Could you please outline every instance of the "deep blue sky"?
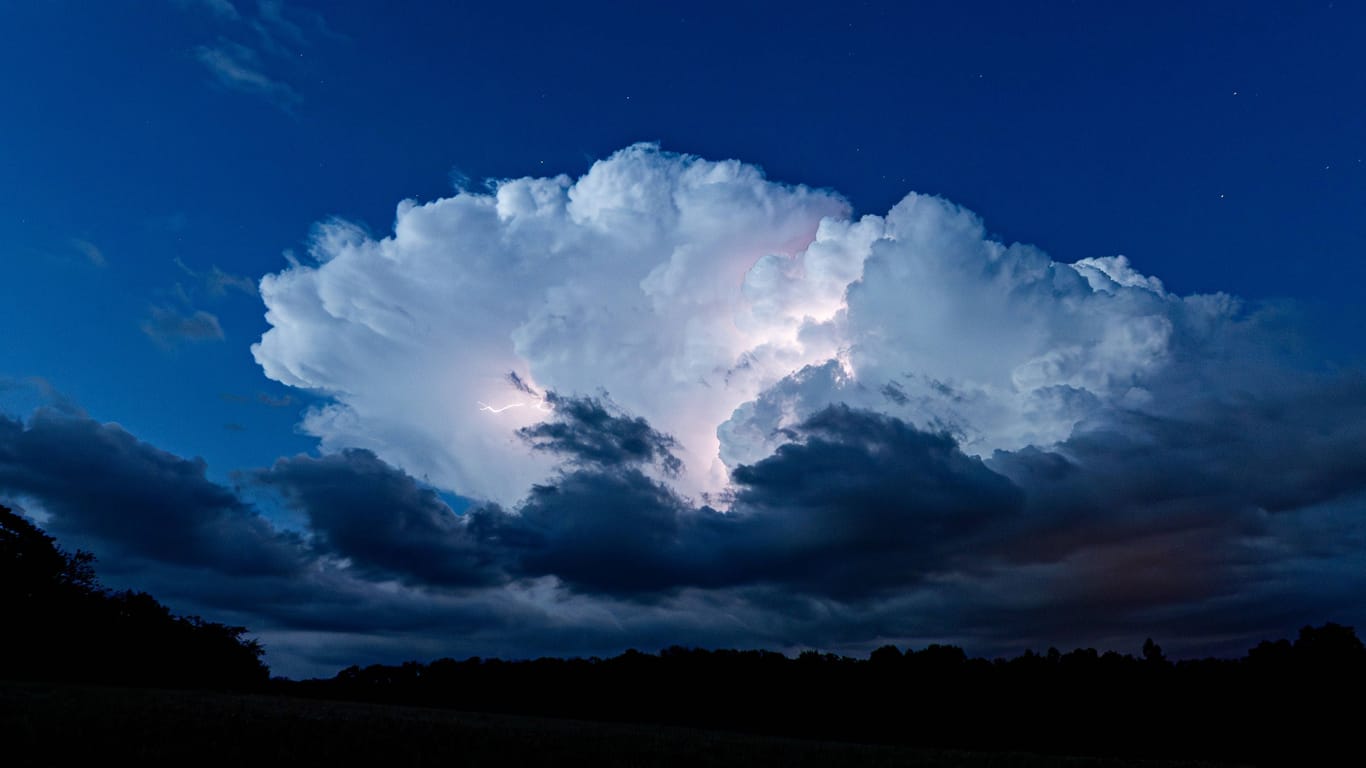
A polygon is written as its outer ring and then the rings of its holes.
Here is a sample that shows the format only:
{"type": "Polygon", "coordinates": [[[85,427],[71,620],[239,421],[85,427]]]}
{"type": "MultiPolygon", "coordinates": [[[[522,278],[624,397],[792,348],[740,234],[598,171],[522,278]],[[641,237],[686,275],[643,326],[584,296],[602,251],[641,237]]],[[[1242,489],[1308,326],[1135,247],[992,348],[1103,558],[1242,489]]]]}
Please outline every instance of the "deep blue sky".
{"type": "Polygon", "coordinates": [[[293,57],[264,56],[264,72],[299,93],[295,107],[219,85],[193,52],[222,38],[258,44],[242,24],[170,3],[55,3],[8,4],[0,30],[0,203],[5,279],[3,370],[12,376],[44,376],[101,417],[123,421],[174,447],[230,463],[260,461],[288,446],[292,414],[265,414],[219,401],[220,392],[244,395],[267,389],[246,349],[264,328],[258,304],[236,296],[209,308],[222,317],[226,341],[164,352],[139,331],[139,321],[183,276],[171,259],[255,277],[284,265],[279,251],[298,248],[313,222],[335,214],[387,231],[397,200],[448,194],[452,170],[476,179],[559,172],[578,175],[591,161],[633,141],[659,141],[668,149],[757,162],[772,178],[833,187],[864,212],[880,213],[909,190],[935,192],[978,211],[1003,239],[1034,243],[1061,260],[1120,253],[1179,292],[1224,290],[1243,297],[1287,297],[1330,304],[1355,302],[1366,273],[1366,48],[1366,13],[1358,4],[1226,3],[1159,5],[974,3],[819,5],[690,4],[686,13],[650,3],[550,4],[534,9],[479,3],[326,4],[316,8],[328,31],[312,27],[293,57]],[[105,269],[88,269],[70,239],[92,242],[108,257],[105,269]],[[251,426],[248,433],[223,433],[225,421],[251,426]]]}
{"type": "Polygon", "coordinates": [[[207,456],[213,468],[262,462],[308,445],[290,434],[295,413],[223,401],[220,395],[282,394],[261,377],[246,348],[265,329],[260,304],[239,293],[200,304],[221,318],[225,341],[158,348],[139,328],[151,305],[163,305],[183,274],[172,260],[254,278],[283,266],[282,250],[299,248],[312,223],[335,214],[386,232],[397,200],[448,194],[453,171],[475,179],[585,170],[591,161],[636,140],[657,140],[667,149],[760,164],[772,178],[835,188],[863,212],[881,213],[909,190],[941,194],[980,213],[999,237],[1037,244],[1060,261],[1121,253],[1178,292],[1221,290],[1249,298],[1286,297],[1324,306],[1355,304],[1366,272],[1366,50],[1366,9],[1352,3],[1218,3],[1180,4],[862,3],[844,10],[825,5],[691,4],[676,12],[652,3],[550,4],[533,9],[482,3],[327,4],[293,9],[305,36],[284,56],[262,51],[262,72],[298,94],[295,100],[225,88],[195,57],[196,48],[224,39],[262,48],[248,28],[190,3],[8,3],[0,23],[0,223],[5,289],[0,370],[12,376],[43,376],[99,417],[119,421],[171,449],[207,456]],[[74,238],[96,245],[108,264],[93,269],[71,245],[74,238]]]}
{"type": "MultiPolygon", "coordinates": [[[[304,252],[312,225],[337,215],[385,236],[401,198],[428,200],[451,193],[454,181],[584,172],[593,161],[636,141],[658,141],[664,149],[757,164],[774,180],[835,189],[861,213],[881,213],[911,190],[942,195],[979,213],[997,238],[1036,244],[1060,261],[1120,254],[1177,293],[1224,291],[1253,300],[1287,300],[1303,315],[1318,358],[1361,360],[1359,302],[1366,266],[1366,9],[1358,3],[685,3],[349,3],[77,2],[6,3],[0,11],[0,377],[41,377],[100,421],[117,421],[143,440],[183,456],[203,456],[214,479],[316,447],[294,429],[308,397],[265,379],[248,350],[267,328],[260,298],[209,276],[257,279],[286,266],[285,251],[304,252]],[[193,318],[197,311],[216,317],[223,335],[198,340],[144,330],[159,317],[193,318]],[[222,73],[225,54],[238,69],[236,82],[222,73]]],[[[10,415],[25,416],[32,397],[11,387],[0,399],[10,415]]]]}

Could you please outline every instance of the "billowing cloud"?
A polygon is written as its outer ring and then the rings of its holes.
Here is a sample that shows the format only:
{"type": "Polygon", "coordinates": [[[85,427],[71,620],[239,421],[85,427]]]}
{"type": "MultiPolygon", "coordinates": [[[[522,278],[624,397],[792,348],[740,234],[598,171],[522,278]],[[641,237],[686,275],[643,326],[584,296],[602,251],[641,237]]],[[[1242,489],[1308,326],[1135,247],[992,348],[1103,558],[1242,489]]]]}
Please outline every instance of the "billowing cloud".
{"type": "Polygon", "coordinates": [[[1069,264],[1055,262],[1033,247],[992,241],[978,217],[941,199],[912,194],[880,221],[880,236],[865,249],[860,277],[847,285],[845,308],[836,320],[843,357],[796,371],[739,408],[720,428],[723,456],[731,466],[770,454],[783,439],[781,429],[832,403],[849,403],[954,433],[966,450],[985,457],[994,450],[1053,444],[1068,437],[1078,422],[1120,409],[1148,407],[1177,382],[1208,374],[1223,360],[1204,354],[1209,346],[1228,353],[1245,319],[1236,300],[1223,295],[1174,296],[1157,280],[1137,274],[1124,257],[1092,258],[1069,264]]]}
{"type": "Polygon", "coordinates": [[[834,405],[787,430],[787,443],[757,464],[738,466],[727,512],[691,504],[651,471],[644,451],[579,458],[580,445],[611,445],[631,425],[659,434],[627,413],[580,419],[570,414],[606,411],[600,400],[560,401],[554,416],[577,436],[561,446],[568,463],[509,510],[490,505],[457,513],[429,486],[363,450],[289,458],[241,476],[251,494],[207,481],[202,462],[175,457],[78,413],[39,411],[28,423],[0,422],[0,498],[31,510],[68,545],[93,549],[121,582],[152,590],[178,607],[250,625],[263,635],[279,672],[316,675],[361,660],[447,655],[601,654],[678,643],[790,649],[812,646],[862,653],[883,643],[957,642],[978,653],[1015,652],[1027,645],[1086,643],[1127,649],[1156,633],[1175,652],[1242,652],[1251,642],[1323,618],[1355,622],[1366,581],[1354,563],[1365,541],[1366,459],[1358,448],[1366,386],[1349,376],[1259,402],[1235,425],[1219,412],[1181,422],[1134,416],[1080,432],[1049,450],[999,451],[985,461],[964,453],[949,434],[922,431],[893,416],[834,405]],[[270,490],[298,514],[295,532],[269,522],[244,498],[270,490]],[[1303,449],[1280,455],[1269,437],[1282,433],[1303,449]]]}
{"type": "Polygon", "coordinates": [[[833,406],[795,428],[793,441],[759,464],[737,468],[730,512],[691,505],[632,465],[575,470],[534,488],[513,516],[485,510],[473,512],[471,525],[503,549],[515,569],[528,576],[554,576],[576,590],[612,595],[657,596],[688,588],[764,586],[819,596],[860,597],[914,584],[927,574],[947,568],[954,554],[1020,510],[1022,496],[1009,480],[960,452],[950,437],[921,432],[895,419],[833,406]]]}
{"type": "Polygon", "coordinates": [[[402,202],[391,234],[380,239],[337,219],[317,226],[310,264],[295,264],[261,283],[271,329],[252,350],[269,377],[332,397],[303,422],[328,452],[357,447],[439,487],[493,502],[467,514],[466,531],[514,583],[545,579],[579,596],[666,606],[704,594],[790,611],[837,611],[854,634],[907,632],[887,611],[902,611],[949,636],[992,642],[999,625],[1041,637],[1071,621],[1102,638],[1140,632],[1146,621],[1200,624],[1204,643],[1285,618],[1289,593],[1332,614],[1362,581],[1344,578],[1341,590],[1314,590],[1312,574],[1341,571],[1344,542],[1363,536],[1350,514],[1366,492],[1356,414],[1365,400],[1359,374],[1323,372],[1278,350],[1293,348],[1274,314],[1223,294],[1178,296],[1122,256],[1092,256],[1064,264],[1030,246],[997,242],[977,216],[943,199],[911,193],[884,215],[855,217],[837,193],[768,181],[757,168],[636,145],[597,163],[583,176],[508,180],[430,203],[402,202]]]}
{"type": "Polygon", "coordinates": [[[298,568],[301,563],[298,537],[278,532],[232,491],[208,480],[203,460],[187,460],[142,442],[116,424],[102,424],[85,416],[45,408],[37,410],[27,424],[0,415],[0,494],[36,498],[49,517],[48,526],[57,534],[93,543],[96,549],[136,559],[203,566],[233,574],[284,574],[298,568]]]}
{"type": "Polygon", "coordinates": [[[835,595],[862,595],[914,584],[924,576],[953,568],[953,559],[968,553],[978,561],[983,547],[1020,514],[1024,496],[1012,482],[962,451],[951,436],[920,431],[896,418],[839,405],[827,408],[797,426],[773,456],[736,469],[733,515],[746,530],[745,550],[735,553],[741,563],[766,563],[762,577],[771,581],[779,577],[807,591],[835,595]]]}
{"type": "Polygon", "coordinates": [[[480,549],[465,525],[435,492],[360,449],[320,458],[301,456],[277,461],[271,469],[254,474],[257,481],[278,490],[292,506],[304,513],[317,550],[347,559],[357,571],[379,578],[398,578],[428,584],[457,586],[491,582],[490,570],[498,554],[491,548],[480,549]]]}
{"type": "Polygon", "coordinates": [[[795,367],[833,354],[834,343],[801,338],[802,328],[834,316],[842,289],[849,270],[826,265],[844,257],[827,248],[808,274],[790,275],[784,288],[800,298],[775,304],[746,299],[746,278],[759,259],[798,259],[827,220],[840,222],[849,208],[835,193],[768,182],[753,166],[673,155],[642,144],[619,152],[575,181],[565,177],[509,180],[487,195],[464,192],[430,204],[400,204],[393,236],[376,240],[354,225],[335,220],[318,226],[313,239],[313,263],[266,276],[260,285],[272,327],[252,350],[269,377],[333,395],[334,405],[310,413],[303,428],[320,437],[326,450],[360,446],[449,490],[510,505],[547,474],[553,462],[517,439],[517,431],[542,420],[536,399],[511,383],[508,372],[533,389],[580,397],[606,390],[616,403],[676,440],[684,472],[676,483],[688,495],[724,489],[728,470],[720,460],[716,428],[736,408],[795,367]]]}
{"type": "MultiPolygon", "coordinates": [[[[613,413],[597,398],[568,399],[550,393],[543,398],[550,411],[545,421],[518,430],[518,435],[536,450],[557,454],[569,463],[583,466],[616,467],[628,465],[657,465],[670,477],[676,476],[682,469],[681,461],[672,453],[679,446],[672,437],[656,431],[642,418],[613,413]]],[[[536,395],[528,386],[523,392],[536,395]]]]}
{"type": "Polygon", "coordinates": [[[271,328],[252,350],[269,377],[329,394],[334,403],[310,413],[303,426],[331,450],[358,446],[456,493],[511,504],[550,471],[549,462],[515,436],[540,420],[547,406],[534,392],[581,396],[601,392],[673,439],[683,470],[673,485],[690,498],[722,498],[735,467],[760,461],[785,441],[783,430],[833,404],[846,403],[954,434],[971,454],[1057,443],[1083,420],[1117,408],[1146,407],[1164,383],[1187,375],[1184,368],[1244,319],[1238,302],[1224,295],[1175,297],[1120,256],[1056,263],[1035,248],[994,242],[976,216],[939,198],[911,194],[886,215],[850,219],[848,205],[834,193],[767,181],[757,168],[732,161],[717,163],[638,144],[597,163],[583,176],[501,181],[489,195],[466,192],[428,204],[400,204],[393,234],[380,240],[341,220],[321,224],[312,239],[314,263],[267,276],[261,285],[271,328]]]}
{"type": "Polygon", "coordinates": [[[1081,643],[1130,649],[1154,635],[1173,653],[1233,652],[1311,622],[1363,623],[1360,554],[1366,535],[1366,377],[1299,355],[1274,313],[1222,294],[1179,296],[1119,255],[1062,263],[1027,245],[997,243],[975,215],[939,198],[910,194],[884,215],[855,218],[837,193],[769,181],[752,165],[713,162],[638,144],[597,163],[582,178],[518,178],[428,203],[400,203],[392,234],[380,238],[339,219],[317,225],[308,261],[265,277],[259,285],[271,327],[252,351],[269,377],[328,399],[307,413],[302,427],[320,439],[320,452],[239,474],[244,491],[205,482],[202,464],[166,455],[76,411],[0,424],[0,487],[45,513],[60,531],[151,562],[150,583],[262,629],[301,665],[429,656],[599,653],[677,643],[866,651],[885,642],[959,642],[978,654],[1081,643]],[[141,500],[132,477],[175,490],[164,505],[141,500]],[[246,498],[273,497],[288,523],[269,524],[246,498]],[[235,583],[186,576],[199,562],[235,583]],[[80,475],[93,491],[68,490],[56,477],[80,475]],[[444,490],[476,500],[453,509],[444,490]],[[120,515],[156,526],[121,526],[120,515]]]}

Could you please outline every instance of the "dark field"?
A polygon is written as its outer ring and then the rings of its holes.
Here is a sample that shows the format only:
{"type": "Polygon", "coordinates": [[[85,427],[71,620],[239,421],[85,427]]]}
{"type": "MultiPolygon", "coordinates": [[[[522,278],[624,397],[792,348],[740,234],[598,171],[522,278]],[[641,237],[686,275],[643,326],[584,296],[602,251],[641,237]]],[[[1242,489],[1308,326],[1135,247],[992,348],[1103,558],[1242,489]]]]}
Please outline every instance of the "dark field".
{"type": "Polygon", "coordinates": [[[1058,766],[1097,768],[1198,766],[1211,763],[1063,758],[1014,753],[972,753],[755,737],[715,731],[465,713],[410,707],[320,701],[271,696],[0,682],[0,738],[6,766],[104,764],[115,758],[196,765],[286,764],[307,765],[369,764],[388,766],[918,766],[952,768],[1024,768],[1058,766]]]}

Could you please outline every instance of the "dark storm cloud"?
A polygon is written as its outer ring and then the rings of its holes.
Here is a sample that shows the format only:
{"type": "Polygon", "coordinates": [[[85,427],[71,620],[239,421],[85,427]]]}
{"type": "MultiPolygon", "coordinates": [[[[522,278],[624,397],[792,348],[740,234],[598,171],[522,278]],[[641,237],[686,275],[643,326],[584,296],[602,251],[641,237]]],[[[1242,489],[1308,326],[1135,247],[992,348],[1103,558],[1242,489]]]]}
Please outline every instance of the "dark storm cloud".
{"type": "MultiPolygon", "coordinates": [[[[1134,413],[1083,429],[1055,449],[999,453],[987,464],[964,454],[947,434],[924,432],[890,416],[833,406],[790,431],[789,441],[770,457],[737,470],[730,513],[694,506],[635,465],[581,464],[534,488],[513,514],[492,507],[469,512],[463,535],[446,538],[445,553],[457,562],[474,546],[515,581],[553,576],[579,596],[582,621],[570,633],[596,651],[650,637],[686,636],[702,644],[801,643],[853,649],[880,637],[953,641],[985,653],[1069,643],[1127,647],[1165,629],[1171,650],[1240,652],[1257,639],[1326,618],[1349,621],[1364,578],[1348,566],[1365,541],[1359,512],[1366,486],[1357,415],[1366,399],[1358,381],[1341,381],[1225,410],[1210,405],[1185,420],[1134,413]],[[658,624],[636,626],[626,637],[597,633],[590,615],[622,600],[635,611],[658,611],[658,624]],[[751,628],[745,632],[709,625],[702,617],[716,610],[751,628]],[[1300,447],[1288,457],[1276,435],[1300,447]]],[[[622,423],[609,419],[574,419],[576,442],[607,445],[622,423]],[[587,435],[593,423],[606,425],[605,435],[587,435]]],[[[544,643],[528,634],[518,644],[544,643]]]]}
{"type": "Polygon", "coordinates": [[[1366,387],[1359,376],[1301,382],[1274,393],[1169,410],[1175,416],[1129,411],[1083,427],[1056,448],[998,452],[988,463],[966,456],[948,434],[924,432],[892,417],[835,405],[788,432],[789,441],[766,459],[737,469],[730,513],[696,508],[638,470],[577,469],[534,489],[515,516],[481,511],[483,530],[523,576],[556,575],[577,592],[622,598],[668,599],[690,589],[742,591],[751,610],[792,615],[797,606],[821,606],[812,615],[828,615],[831,603],[858,606],[857,614],[797,623],[802,637],[844,637],[860,626],[885,636],[926,631],[977,647],[1002,648],[1022,640],[1102,643],[1167,627],[1174,636],[1186,629],[1186,648],[1237,651],[1239,643],[1327,616],[1347,620],[1364,579],[1343,568],[1366,539],[1359,510],[1366,494],[1366,387]]]}
{"type": "Polygon", "coordinates": [[[492,577],[494,550],[479,547],[458,517],[434,491],[361,449],[317,458],[302,456],[277,461],[270,469],[254,473],[254,480],[279,491],[288,503],[306,515],[316,549],[350,559],[354,569],[378,578],[389,577],[433,585],[457,586],[487,583],[492,577]]]}
{"type": "Polygon", "coordinates": [[[1055,559],[1081,544],[1128,539],[1142,533],[1218,528],[1231,540],[1264,534],[1302,511],[1366,492],[1366,378],[1353,375],[1296,382],[1278,392],[1242,396],[1228,401],[1202,401],[1197,408],[1183,408],[1166,415],[1137,412],[1115,413],[1104,422],[1079,427],[1070,438],[1050,450],[1031,448],[1009,453],[998,452],[989,464],[1026,489],[1034,533],[1028,547],[1041,559],[1055,559]]]}
{"type": "Polygon", "coordinates": [[[148,590],[176,611],[244,625],[287,646],[290,638],[306,635],[328,639],[338,647],[363,647],[372,638],[397,633],[409,649],[454,633],[498,633],[513,623],[530,626],[540,619],[490,591],[486,597],[458,597],[423,588],[394,590],[387,565],[410,581],[439,585],[468,581],[478,568],[457,563],[442,534],[451,511],[409,477],[360,452],[321,459],[286,459],[258,475],[298,504],[326,505],[309,511],[311,546],[302,535],[277,529],[232,489],[208,481],[202,460],[186,460],[142,442],[118,426],[47,408],[36,411],[27,424],[0,416],[0,501],[38,516],[63,548],[94,551],[101,580],[111,588],[148,590]],[[354,561],[345,566],[336,561],[342,544],[354,561]],[[368,549],[358,540],[367,536],[377,541],[368,549]],[[405,556],[413,558],[406,570],[397,560],[405,556]]]}
{"type": "Polygon", "coordinates": [[[880,391],[887,400],[897,405],[906,405],[909,401],[903,387],[898,383],[894,381],[890,381],[882,387],[880,391]]]}
{"type": "Polygon", "coordinates": [[[796,440],[780,447],[774,455],[755,464],[738,468],[732,475],[737,487],[734,508],[744,533],[741,557],[751,563],[761,563],[764,580],[789,582],[815,592],[836,595],[861,595],[909,583],[947,566],[976,540],[992,534],[1021,510],[1024,496],[1009,480],[987,468],[980,460],[963,454],[951,436],[921,431],[895,418],[838,405],[815,414],[795,431],[796,440]]]}
{"type": "Polygon", "coordinates": [[[301,566],[301,548],[296,536],[280,534],[230,490],[207,480],[203,460],[186,460],[142,442],[116,424],[103,424],[81,416],[39,408],[27,425],[0,415],[0,492],[36,498],[52,519],[49,525],[54,532],[97,542],[125,554],[145,559],[202,566],[229,573],[287,574],[301,566]]]}
{"type": "Polygon", "coordinates": [[[1366,380],[1356,374],[1269,383],[1257,394],[1165,404],[1165,413],[1126,411],[1078,428],[1071,437],[1051,449],[1032,448],[995,454],[987,465],[1011,479],[1025,492],[1025,511],[980,551],[979,565],[942,590],[956,596],[937,610],[936,622],[986,642],[1058,642],[1058,637],[1103,644],[1109,638],[1168,632],[1176,647],[1201,652],[1242,652],[1242,643],[1329,618],[1350,623],[1361,620],[1359,601],[1366,579],[1353,565],[1366,540],[1366,380]]]}
{"type": "Polygon", "coordinates": [[[574,471],[558,477],[553,483],[535,486],[514,516],[492,508],[474,512],[472,524],[486,544],[501,548],[522,576],[555,575],[573,588],[588,592],[620,595],[665,592],[684,586],[713,584],[724,580],[726,569],[717,549],[726,526],[724,516],[708,508],[694,509],[663,485],[634,468],[617,471],[574,471]]]}
{"type": "Polygon", "coordinates": [[[506,377],[507,381],[517,390],[524,393],[533,396],[538,397],[541,395],[533,388],[520,376],[514,371],[510,371],[506,377]]]}
{"type": "Polygon", "coordinates": [[[964,454],[952,436],[844,405],[830,406],[785,432],[787,442],[766,458],[735,469],[728,513],[694,504],[650,472],[671,457],[672,442],[645,422],[590,399],[557,399],[551,422],[526,429],[526,439],[566,458],[566,465],[509,511],[493,506],[457,513],[431,488],[366,451],[288,458],[240,477],[301,513],[301,533],[280,532],[235,491],[206,480],[203,461],[178,458],[79,413],[40,409],[27,424],[0,418],[0,491],[26,503],[66,545],[91,547],[127,585],[150,590],[176,608],[254,627],[304,669],[382,658],[467,654],[607,653],[674,644],[825,648],[862,653],[884,642],[953,642],[985,654],[1084,644],[1134,651],[1151,634],[1174,653],[1242,652],[1255,641],[1326,620],[1360,624],[1359,596],[1366,588],[1358,560],[1366,545],[1366,377],[1338,376],[1279,384],[1260,394],[1119,413],[1083,425],[1058,446],[997,453],[986,462],[964,454]]]}
{"type": "MultiPolygon", "coordinates": [[[[725,515],[707,507],[695,508],[637,469],[572,471],[534,489],[514,516],[487,510],[474,514],[481,535],[504,549],[523,575],[555,575],[578,590],[617,595],[639,595],[682,588],[780,584],[814,594],[853,597],[911,583],[950,562],[967,542],[1018,512],[1023,499],[1008,480],[961,452],[949,436],[921,432],[896,419],[836,405],[816,415],[791,432],[795,440],[764,461],[737,469],[733,510],[725,515]]],[[[634,432],[651,430],[642,420],[606,419],[593,410],[593,417],[572,420],[576,444],[609,445],[625,424],[634,432]]]]}
{"type": "Polygon", "coordinates": [[[674,438],[653,429],[643,418],[614,413],[598,399],[562,397],[550,392],[545,399],[554,407],[552,419],[519,430],[518,435],[535,449],[558,454],[571,464],[606,468],[657,463],[667,474],[676,475],[682,468],[682,462],[672,453],[678,446],[674,438]]]}

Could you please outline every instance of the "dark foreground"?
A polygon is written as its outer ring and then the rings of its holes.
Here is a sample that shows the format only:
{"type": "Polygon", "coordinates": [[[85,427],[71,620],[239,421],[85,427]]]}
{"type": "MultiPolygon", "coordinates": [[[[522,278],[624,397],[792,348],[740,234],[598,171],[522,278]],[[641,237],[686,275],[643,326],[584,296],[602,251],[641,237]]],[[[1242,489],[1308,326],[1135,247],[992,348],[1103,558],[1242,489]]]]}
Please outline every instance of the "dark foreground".
{"type": "Polygon", "coordinates": [[[1166,767],[1212,765],[1207,763],[1038,756],[1020,753],[976,753],[769,738],[687,728],[599,723],[445,711],[413,707],[309,700],[275,696],[0,682],[0,738],[6,766],[106,764],[113,758],[195,765],[234,765],[269,764],[308,765],[369,764],[389,766],[902,766],[956,768],[1028,768],[1057,765],[1072,768],[1166,767]]]}

